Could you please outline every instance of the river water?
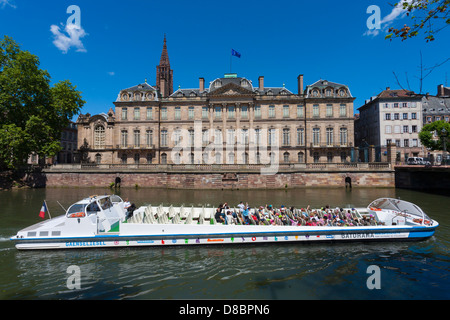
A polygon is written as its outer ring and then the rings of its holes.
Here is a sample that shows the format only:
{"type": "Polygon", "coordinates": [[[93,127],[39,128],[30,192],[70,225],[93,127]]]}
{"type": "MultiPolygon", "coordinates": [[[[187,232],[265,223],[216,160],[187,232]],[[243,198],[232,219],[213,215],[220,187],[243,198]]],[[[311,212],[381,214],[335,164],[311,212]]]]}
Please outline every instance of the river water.
{"type": "Polygon", "coordinates": [[[42,203],[46,200],[52,216],[62,215],[63,211],[58,202],[65,207],[89,195],[110,193],[110,189],[74,188],[49,188],[43,189],[0,191],[0,300],[19,299],[257,299],[278,300],[289,299],[450,299],[450,293],[450,200],[450,196],[398,189],[305,189],[281,191],[232,191],[123,189],[115,193],[137,204],[209,205],[214,206],[224,202],[235,205],[242,201],[255,205],[293,205],[298,207],[311,206],[365,206],[378,197],[394,197],[416,203],[431,217],[441,224],[433,238],[418,242],[321,244],[247,245],[228,246],[102,249],[85,249],[54,251],[17,251],[8,238],[19,230],[41,220],[38,216],[42,203]],[[379,267],[378,282],[381,288],[369,289],[367,282],[372,273],[368,271],[369,266],[379,267]],[[68,271],[70,266],[78,267],[80,278],[79,288],[71,288],[69,280],[72,274],[68,271]]]}

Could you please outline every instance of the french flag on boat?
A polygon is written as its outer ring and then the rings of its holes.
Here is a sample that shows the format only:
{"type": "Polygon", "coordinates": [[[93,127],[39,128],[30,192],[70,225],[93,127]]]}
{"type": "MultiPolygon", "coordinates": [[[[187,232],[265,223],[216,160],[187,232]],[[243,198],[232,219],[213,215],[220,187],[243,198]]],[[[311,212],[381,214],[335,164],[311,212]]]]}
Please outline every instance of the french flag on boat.
{"type": "Polygon", "coordinates": [[[45,218],[45,213],[48,212],[48,209],[45,201],[44,201],[39,214],[39,217],[43,219],[45,218]]]}

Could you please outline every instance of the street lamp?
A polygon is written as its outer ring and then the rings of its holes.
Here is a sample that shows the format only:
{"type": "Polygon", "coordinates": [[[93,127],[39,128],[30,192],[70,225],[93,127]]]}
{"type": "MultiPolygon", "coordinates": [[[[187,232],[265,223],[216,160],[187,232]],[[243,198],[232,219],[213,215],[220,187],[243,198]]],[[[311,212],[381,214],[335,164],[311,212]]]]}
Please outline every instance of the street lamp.
{"type": "Polygon", "coordinates": [[[444,150],[443,156],[443,160],[445,165],[447,164],[446,149],[447,132],[445,128],[443,128],[441,132],[443,139],[443,152],[444,150]]]}

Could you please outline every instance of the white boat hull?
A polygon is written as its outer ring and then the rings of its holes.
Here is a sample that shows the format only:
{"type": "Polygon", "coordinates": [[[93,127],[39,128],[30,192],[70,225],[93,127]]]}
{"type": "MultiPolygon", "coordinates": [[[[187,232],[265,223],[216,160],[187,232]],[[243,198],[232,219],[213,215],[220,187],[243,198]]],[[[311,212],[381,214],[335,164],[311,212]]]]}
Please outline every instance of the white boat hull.
{"type": "Polygon", "coordinates": [[[433,236],[438,223],[433,220],[433,226],[394,226],[384,227],[380,226],[372,227],[322,227],[304,226],[298,227],[292,226],[249,226],[203,225],[130,225],[125,228],[126,224],[122,225],[124,232],[113,234],[106,233],[93,236],[81,236],[65,238],[46,238],[10,239],[16,242],[16,248],[21,250],[42,249],[79,249],[123,247],[174,246],[205,245],[248,244],[281,243],[308,243],[329,242],[403,240],[423,240],[433,236]],[[149,232],[132,233],[134,229],[149,232]]]}

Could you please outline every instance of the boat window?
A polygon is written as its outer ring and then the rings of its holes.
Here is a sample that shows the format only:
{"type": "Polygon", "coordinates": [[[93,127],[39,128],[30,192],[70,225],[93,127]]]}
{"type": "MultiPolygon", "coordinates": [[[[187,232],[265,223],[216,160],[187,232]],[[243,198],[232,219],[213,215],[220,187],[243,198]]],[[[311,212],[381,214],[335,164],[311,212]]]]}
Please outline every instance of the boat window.
{"type": "Polygon", "coordinates": [[[122,202],[122,200],[119,196],[115,195],[112,195],[110,198],[113,204],[114,203],[118,203],[122,202]]]}
{"type": "Polygon", "coordinates": [[[91,212],[96,212],[100,211],[100,209],[96,201],[94,201],[90,203],[87,207],[86,211],[91,212]]]}
{"type": "Polygon", "coordinates": [[[98,200],[99,203],[102,209],[105,210],[113,206],[112,205],[112,204],[109,197],[107,198],[103,198],[98,200]]]}
{"type": "Polygon", "coordinates": [[[85,212],[85,210],[86,204],[73,204],[68,210],[68,215],[74,213],[81,212],[85,212]]]}

